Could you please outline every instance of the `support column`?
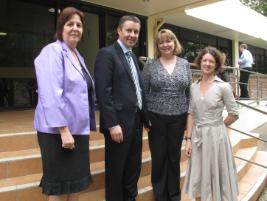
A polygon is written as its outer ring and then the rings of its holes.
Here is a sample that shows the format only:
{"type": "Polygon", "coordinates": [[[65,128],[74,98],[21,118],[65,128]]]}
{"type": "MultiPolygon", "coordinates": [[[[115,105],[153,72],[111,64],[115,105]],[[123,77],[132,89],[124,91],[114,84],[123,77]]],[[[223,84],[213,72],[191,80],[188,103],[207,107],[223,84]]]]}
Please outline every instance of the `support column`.
{"type": "Polygon", "coordinates": [[[160,28],[164,23],[165,22],[164,18],[148,17],[147,24],[147,41],[148,57],[150,58],[154,58],[154,43],[156,34],[160,28]]]}
{"type": "MultiPolygon", "coordinates": [[[[234,67],[238,67],[239,68],[238,62],[239,58],[239,41],[235,40],[233,40],[232,43],[232,51],[233,65],[234,67]]],[[[240,71],[237,69],[234,70],[235,80],[236,85],[235,87],[236,95],[238,96],[240,95],[239,84],[238,85],[240,75],[240,71]]]]}

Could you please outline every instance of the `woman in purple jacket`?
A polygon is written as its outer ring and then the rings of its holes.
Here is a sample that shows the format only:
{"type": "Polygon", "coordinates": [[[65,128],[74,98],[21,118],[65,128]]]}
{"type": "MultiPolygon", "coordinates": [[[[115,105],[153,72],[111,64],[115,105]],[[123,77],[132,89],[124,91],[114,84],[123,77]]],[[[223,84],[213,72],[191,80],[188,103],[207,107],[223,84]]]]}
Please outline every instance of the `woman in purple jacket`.
{"type": "Polygon", "coordinates": [[[78,192],[87,188],[91,182],[91,175],[89,165],[89,136],[90,130],[96,130],[94,107],[94,83],[87,69],[83,59],[78,52],[76,48],[78,43],[81,39],[83,31],[84,19],[84,14],[80,11],[72,7],[68,7],[63,10],[58,19],[55,37],[57,41],[44,47],[34,62],[38,86],[38,104],[35,111],[34,126],[37,131],[38,139],[41,151],[43,166],[43,176],[40,183],[43,193],[48,195],[48,201],[78,201],[78,192]]]}

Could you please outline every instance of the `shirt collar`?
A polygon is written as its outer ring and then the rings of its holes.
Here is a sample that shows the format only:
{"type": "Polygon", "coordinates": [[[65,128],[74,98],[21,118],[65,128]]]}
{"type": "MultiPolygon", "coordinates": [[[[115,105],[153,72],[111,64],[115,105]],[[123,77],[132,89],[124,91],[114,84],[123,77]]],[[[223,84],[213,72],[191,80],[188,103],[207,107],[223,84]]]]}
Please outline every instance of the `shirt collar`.
{"type": "Polygon", "coordinates": [[[119,38],[117,41],[120,46],[122,49],[124,53],[125,54],[130,51],[132,51],[132,49],[127,48],[119,38]]]}
{"type": "MultiPolygon", "coordinates": [[[[219,82],[224,82],[224,81],[220,79],[216,74],[214,80],[214,81],[219,82]]],[[[202,76],[197,82],[198,83],[202,80],[202,76]]]]}

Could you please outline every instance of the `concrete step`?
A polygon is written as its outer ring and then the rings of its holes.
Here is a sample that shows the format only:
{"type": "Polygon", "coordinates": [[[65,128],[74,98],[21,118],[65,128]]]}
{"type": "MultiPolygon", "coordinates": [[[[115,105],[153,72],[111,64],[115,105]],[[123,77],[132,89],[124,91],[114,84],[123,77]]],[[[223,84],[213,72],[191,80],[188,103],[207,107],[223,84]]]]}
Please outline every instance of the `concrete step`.
{"type": "MultiPolygon", "coordinates": [[[[238,171],[238,175],[242,175],[238,181],[238,183],[240,194],[238,198],[239,201],[256,201],[260,193],[267,182],[267,171],[263,168],[253,165],[249,165],[245,162],[239,163],[236,158],[236,162],[238,171]],[[246,174],[243,174],[242,168],[246,168],[246,174]]],[[[267,157],[267,152],[257,151],[257,147],[253,147],[249,148],[244,148],[244,150],[239,150],[236,154],[241,157],[246,156],[243,158],[257,162],[261,161],[267,157]]],[[[154,201],[152,187],[150,182],[146,181],[147,186],[141,189],[139,189],[139,193],[137,199],[139,201],[154,201]]],[[[181,185],[182,187],[185,174],[186,165],[186,161],[181,164],[181,185]]],[[[187,195],[182,194],[182,201],[192,201],[194,200],[189,199],[187,195]]],[[[104,189],[100,194],[99,200],[103,201],[104,195],[104,189]]],[[[89,195],[80,195],[85,196],[88,200],[89,195]]]]}
{"type": "MultiPolygon", "coordinates": [[[[41,160],[40,155],[39,148],[34,148],[32,149],[22,150],[18,151],[0,152],[0,179],[7,178],[22,176],[29,174],[41,173],[41,160]]],[[[90,159],[91,163],[97,162],[104,161],[104,140],[90,140],[90,159]]],[[[231,138],[234,143],[234,149],[246,147],[246,143],[251,145],[250,146],[254,145],[254,140],[245,136],[242,140],[240,136],[239,136],[238,140],[234,140],[231,138]]],[[[148,151],[149,149],[148,141],[148,137],[144,135],[143,140],[143,151],[148,151]]],[[[184,146],[181,153],[181,166],[185,166],[183,162],[187,160],[184,151],[184,146]]],[[[235,136],[237,135],[232,135],[235,136]]]]}
{"type": "MultiPolygon", "coordinates": [[[[0,149],[0,153],[3,152],[15,151],[29,149],[38,148],[39,146],[38,144],[36,131],[29,131],[27,132],[8,133],[4,133],[0,134],[0,145],[1,143],[0,149]]],[[[92,141],[99,140],[103,140],[104,138],[102,134],[97,131],[95,132],[91,132],[90,136],[90,140],[92,141]]]]}
{"type": "MultiPolygon", "coordinates": [[[[39,148],[32,148],[34,149],[29,149],[17,151],[1,152],[0,153],[0,179],[5,179],[15,177],[24,176],[30,174],[41,173],[42,169],[42,165],[40,152],[39,148]]],[[[90,159],[91,163],[99,162],[104,161],[104,140],[90,140],[90,159]]],[[[149,137],[145,136],[143,138],[143,152],[145,152],[149,151],[148,138],[149,137]]]]}
{"type": "MultiPolygon", "coordinates": [[[[5,179],[0,179],[0,199],[1,201],[7,198],[10,201],[12,201],[14,194],[15,194],[22,199],[22,200],[19,199],[15,201],[21,201],[27,199],[27,192],[33,193],[36,197],[35,201],[40,201],[44,200],[44,196],[42,196],[38,186],[41,177],[41,173],[40,173],[17,177],[5,179]]],[[[101,199],[104,198],[103,190],[104,186],[104,161],[92,163],[91,168],[94,182],[87,191],[83,192],[81,196],[81,200],[89,197],[98,195],[101,199]]],[[[151,166],[150,161],[151,160],[149,151],[143,151],[143,159],[142,172],[140,181],[142,184],[139,190],[139,195],[137,200],[142,201],[146,201],[153,200],[153,196],[152,189],[150,181],[150,170],[151,166]]],[[[246,148],[237,152],[238,156],[247,156],[246,159],[251,159],[251,157],[255,152],[255,147],[250,148],[246,148]]],[[[181,186],[183,183],[186,169],[187,161],[183,161],[181,164],[181,186]]],[[[246,167],[247,166],[240,162],[236,164],[239,172],[242,172],[242,168],[238,166],[246,167]]],[[[183,201],[188,199],[185,194],[183,201]]],[[[239,181],[243,181],[245,174],[239,181]]],[[[246,172],[247,172],[251,169],[249,168],[246,172]]],[[[99,198],[97,196],[96,200],[99,198]]]]}
{"type": "MultiPolygon", "coordinates": [[[[28,175],[4,179],[0,179],[0,200],[3,201],[7,200],[10,201],[31,201],[34,199],[31,197],[27,197],[27,193],[33,193],[35,198],[34,201],[39,201],[44,200],[44,196],[41,193],[38,186],[42,175],[40,172],[36,174],[32,174],[28,175]]],[[[100,162],[96,162],[91,164],[91,168],[93,180],[94,181],[88,190],[84,191],[85,194],[91,191],[96,191],[104,188],[105,169],[103,160],[100,162]]],[[[143,154],[142,164],[141,177],[149,176],[151,167],[150,161],[151,161],[150,155],[150,151],[144,151],[143,154]]]]}
{"type": "MultiPolygon", "coordinates": [[[[256,201],[260,195],[260,194],[267,183],[267,169],[255,165],[251,165],[251,166],[247,171],[246,173],[239,182],[238,184],[239,186],[239,190],[240,194],[238,198],[239,201],[256,201]]],[[[267,162],[266,160],[267,156],[267,152],[263,151],[257,151],[257,153],[253,161],[254,161],[263,165],[267,166],[267,162]]]]}
{"type": "MultiPolygon", "coordinates": [[[[244,148],[237,151],[234,156],[240,157],[250,161],[254,161],[257,153],[257,146],[254,147],[244,148]]],[[[249,163],[243,160],[237,159],[236,157],[235,162],[237,168],[237,172],[238,180],[241,180],[247,172],[251,166],[251,163],[249,163]]]]}
{"type": "MultiPolygon", "coordinates": [[[[26,132],[19,132],[13,133],[15,132],[4,133],[0,134],[0,145],[1,143],[0,149],[0,153],[2,152],[17,151],[21,150],[37,148],[39,147],[37,137],[36,131],[28,131],[26,132]]],[[[98,141],[102,143],[103,145],[104,136],[97,130],[90,133],[90,142],[94,141],[98,141]]],[[[145,131],[144,130],[143,135],[145,137],[147,136],[147,132],[145,131]]]]}
{"type": "MultiPolygon", "coordinates": [[[[0,135],[3,134],[8,134],[24,132],[30,132],[34,131],[33,126],[34,113],[34,109],[30,109],[26,110],[27,109],[23,110],[5,111],[0,111],[0,135]]],[[[97,111],[95,112],[96,118],[96,124],[99,125],[99,111],[97,111]]]]}
{"type": "MultiPolygon", "coordinates": [[[[7,113],[4,120],[0,119],[0,200],[5,201],[45,201],[46,197],[41,194],[41,190],[37,187],[41,177],[41,163],[39,150],[36,136],[36,132],[32,130],[32,111],[26,111],[26,117],[23,117],[22,113],[16,113],[16,119],[19,117],[23,119],[18,120],[17,125],[12,121],[15,113],[7,113]],[[9,120],[13,124],[8,124],[9,120]],[[26,132],[17,132],[21,130],[26,132]]],[[[80,200],[104,200],[104,140],[103,135],[98,132],[93,132],[90,137],[90,150],[91,168],[94,181],[90,188],[81,194],[80,200]]],[[[255,201],[266,182],[266,170],[250,164],[246,162],[235,159],[238,172],[239,186],[240,192],[239,201],[255,201]]],[[[251,138],[234,131],[230,131],[230,137],[234,154],[243,158],[261,163],[266,160],[266,152],[257,151],[257,141],[251,138]]],[[[150,179],[150,170],[151,166],[147,135],[144,131],[143,161],[142,174],[138,184],[139,190],[138,201],[154,201],[150,179]]],[[[254,121],[243,121],[242,117],[234,126],[242,130],[250,130],[254,121]]],[[[181,185],[183,184],[187,162],[187,158],[184,153],[184,148],[183,146],[181,161],[181,185]]],[[[182,201],[190,201],[186,195],[182,195],[182,201]]],[[[254,119],[254,113],[251,118],[254,119]]]]}
{"type": "Polygon", "coordinates": [[[0,136],[1,134],[10,133],[17,133],[22,131],[26,132],[33,131],[33,121],[34,111],[32,110],[22,110],[20,111],[1,111],[0,114],[0,136]]]}
{"type": "MultiPolygon", "coordinates": [[[[154,201],[154,197],[150,180],[150,176],[149,175],[147,176],[141,177],[138,182],[138,195],[136,199],[138,201],[154,201]]],[[[105,191],[104,189],[100,189],[98,190],[80,194],[79,199],[79,201],[89,201],[87,200],[101,201],[105,200],[105,191]]],[[[190,201],[190,199],[184,194],[182,194],[182,200],[185,201],[190,201]]]]}

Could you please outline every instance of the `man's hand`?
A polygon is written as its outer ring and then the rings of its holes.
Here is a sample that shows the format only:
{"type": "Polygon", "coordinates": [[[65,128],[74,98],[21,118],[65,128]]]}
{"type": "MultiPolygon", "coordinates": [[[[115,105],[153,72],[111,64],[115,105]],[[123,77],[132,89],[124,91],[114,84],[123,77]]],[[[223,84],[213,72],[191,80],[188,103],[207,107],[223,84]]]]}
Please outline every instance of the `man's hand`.
{"type": "Polygon", "coordinates": [[[118,125],[114,127],[109,129],[112,140],[118,143],[122,143],[123,141],[123,135],[121,126],[118,125]]]}

